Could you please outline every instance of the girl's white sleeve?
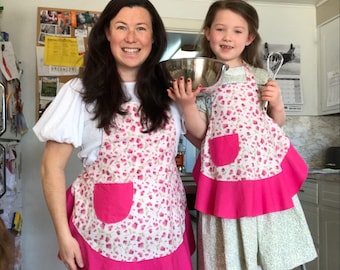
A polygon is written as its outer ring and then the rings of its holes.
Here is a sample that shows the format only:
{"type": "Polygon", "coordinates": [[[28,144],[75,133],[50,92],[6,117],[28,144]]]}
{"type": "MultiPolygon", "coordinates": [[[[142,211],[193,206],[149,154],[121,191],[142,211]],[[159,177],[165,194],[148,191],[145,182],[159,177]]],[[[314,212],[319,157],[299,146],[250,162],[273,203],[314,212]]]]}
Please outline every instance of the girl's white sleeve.
{"type": "Polygon", "coordinates": [[[33,128],[33,130],[38,139],[43,142],[50,140],[56,141],[62,143],[67,143],[72,144],[75,148],[81,146],[82,142],[82,137],[86,112],[85,105],[82,101],[81,92],[83,87],[80,79],[74,79],[69,81],[62,87],[53,101],[47,108],[33,128]]]}

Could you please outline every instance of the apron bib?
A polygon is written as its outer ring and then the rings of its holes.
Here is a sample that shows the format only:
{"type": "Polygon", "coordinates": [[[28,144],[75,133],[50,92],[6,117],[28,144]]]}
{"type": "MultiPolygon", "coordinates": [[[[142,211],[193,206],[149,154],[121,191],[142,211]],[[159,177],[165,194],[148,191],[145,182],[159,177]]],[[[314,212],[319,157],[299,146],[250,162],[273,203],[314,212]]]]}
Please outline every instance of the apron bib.
{"type": "Polygon", "coordinates": [[[129,114],[125,116],[117,116],[115,122],[111,127],[108,135],[103,131],[103,140],[97,160],[86,168],[78,177],[72,186],[72,193],[74,197],[74,207],[72,217],[72,222],[84,239],[93,249],[104,256],[118,261],[135,262],[157,258],[171,254],[182,244],[185,227],[185,215],[186,201],[185,192],[175,162],[176,149],[175,140],[176,132],[173,118],[172,117],[163,129],[150,133],[142,133],[138,103],[129,102],[123,107],[129,114]]]}
{"type": "Polygon", "coordinates": [[[245,64],[246,80],[242,83],[230,83],[222,85],[216,89],[211,93],[212,103],[211,115],[207,132],[202,151],[202,166],[201,170],[203,174],[214,179],[223,181],[232,179],[233,181],[244,180],[255,180],[264,179],[282,172],[280,165],[290,146],[290,142],[281,129],[266,113],[262,108],[260,100],[260,94],[254,76],[245,64]]]}

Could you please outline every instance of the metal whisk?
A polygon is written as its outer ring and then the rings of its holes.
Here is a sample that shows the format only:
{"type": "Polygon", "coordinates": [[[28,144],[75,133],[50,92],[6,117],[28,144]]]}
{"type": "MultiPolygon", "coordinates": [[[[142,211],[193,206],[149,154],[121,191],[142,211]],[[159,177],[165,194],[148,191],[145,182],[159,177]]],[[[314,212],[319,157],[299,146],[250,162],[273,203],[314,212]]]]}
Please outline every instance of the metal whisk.
{"type": "MultiPolygon", "coordinates": [[[[272,52],[268,55],[267,62],[267,71],[268,71],[270,75],[270,79],[275,80],[276,76],[283,65],[284,59],[281,53],[279,52],[272,52]]],[[[264,110],[267,111],[268,105],[268,101],[266,101],[264,105],[264,110]]]]}

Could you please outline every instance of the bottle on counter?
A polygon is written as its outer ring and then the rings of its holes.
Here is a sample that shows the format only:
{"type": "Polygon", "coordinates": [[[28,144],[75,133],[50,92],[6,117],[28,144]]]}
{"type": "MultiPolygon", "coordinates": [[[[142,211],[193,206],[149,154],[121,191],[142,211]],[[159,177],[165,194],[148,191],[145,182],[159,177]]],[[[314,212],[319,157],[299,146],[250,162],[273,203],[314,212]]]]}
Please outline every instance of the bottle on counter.
{"type": "Polygon", "coordinates": [[[183,137],[181,136],[179,140],[178,149],[176,159],[176,163],[178,170],[180,173],[181,174],[185,174],[185,170],[184,161],[186,148],[183,141],[183,137]]]}

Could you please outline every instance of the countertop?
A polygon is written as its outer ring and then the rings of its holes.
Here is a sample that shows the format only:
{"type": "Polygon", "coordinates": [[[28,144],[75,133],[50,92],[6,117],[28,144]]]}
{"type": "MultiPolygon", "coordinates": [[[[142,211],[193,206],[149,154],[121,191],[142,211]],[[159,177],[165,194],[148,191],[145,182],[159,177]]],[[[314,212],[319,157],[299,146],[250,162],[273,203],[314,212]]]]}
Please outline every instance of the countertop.
{"type": "MultiPolygon", "coordinates": [[[[326,181],[339,182],[340,184],[340,172],[332,172],[322,169],[318,170],[311,170],[308,174],[307,179],[322,180],[326,181]]],[[[180,175],[187,192],[192,193],[196,191],[196,185],[194,181],[193,177],[191,173],[187,173],[187,174],[180,175]]]]}
{"type": "Polygon", "coordinates": [[[336,182],[340,183],[340,172],[328,173],[322,170],[313,170],[309,172],[308,175],[307,179],[311,179],[321,181],[325,181],[336,182]]]}

